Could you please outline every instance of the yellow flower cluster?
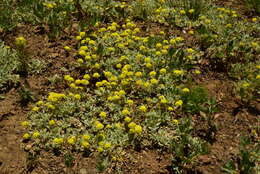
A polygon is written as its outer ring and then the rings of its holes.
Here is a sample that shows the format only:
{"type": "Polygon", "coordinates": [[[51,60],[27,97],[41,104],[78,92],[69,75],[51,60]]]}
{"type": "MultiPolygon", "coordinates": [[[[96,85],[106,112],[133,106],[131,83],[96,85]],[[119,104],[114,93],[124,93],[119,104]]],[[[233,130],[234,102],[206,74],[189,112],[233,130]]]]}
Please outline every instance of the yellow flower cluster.
{"type": "Polygon", "coordinates": [[[137,123],[132,122],[128,124],[129,129],[130,128],[129,132],[132,133],[141,134],[142,132],[142,127],[141,126],[136,124],[137,123]]]}
{"type": "Polygon", "coordinates": [[[64,99],[66,97],[65,94],[60,93],[50,92],[48,96],[47,100],[51,102],[56,102],[61,99],[64,99]]]}
{"type": "Polygon", "coordinates": [[[16,46],[20,47],[24,47],[27,43],[27,41],[24,37],[20,36],[21,37],[17,37],[15,40],[15,42],[16,46]]]}

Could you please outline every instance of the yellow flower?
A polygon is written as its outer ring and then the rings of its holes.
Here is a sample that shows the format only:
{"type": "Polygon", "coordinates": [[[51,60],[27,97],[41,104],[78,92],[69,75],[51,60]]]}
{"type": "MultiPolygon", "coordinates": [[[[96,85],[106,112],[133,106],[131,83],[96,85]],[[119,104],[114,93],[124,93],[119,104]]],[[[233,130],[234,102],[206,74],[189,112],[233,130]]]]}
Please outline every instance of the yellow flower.
{"type": "Polygon", "coordinates": [[[89,43],[89,45],[95,45],[96,43],[94,40],[90,40],[89,43]]]}
{"type": "Polygon", "coordinates": [[[150,80],[151,84],[155,84],[153,85],[158,84],[158,80],[154,78],[153,78],[150,80]]]}
{"type": "Polygon", "coordinates": [[[115,51],[115,48],[113,47],[109,47],[107,48],[109,52],[111,52],[115,51]]]}
{"type": "Polygon", "coordinates": [[[39,106],[43,105],[44,103],[44,102],[40,100],[40,102],[39,100],[36,104],[39,106]]]}
{"type": "Polygon", "coordinates": [[[185,10],[181,10],[180,13],[181,14],[186,14],[185,10]]]}
{"type": "Polygon", "coordinates": [[[188,48],[187,51],[189,53],[193,53],[195,51],[191,48],[188,48]]]}
{"type": "Polygon", "coordinates": [[[251,46],[254,48],[257,48],[259,46],[257,42],[251,42],[251,46]]]}
{"type": "Polygon", "coordinates": [[[166,33],[164,31],[160,31],[159,34],[164,35],[166,33]]]}
{"type": "Polygon", "coordinates": [[[156,75],[156,72],[154,71],[152,71],[148,74],[152,77],[156,75]]]}
{"type": "MultiPolygon", "coordinates": [[[[211,22],[211,20],[210,19],[206,19],[205,22],[206,24],[210,24],[211,22]]],[[[231,24],[231,26],[232,26],[232,25],[231,24]]]]}
{"type": "Polygon", "coordinates": [[[121,90],[117,93],[121,96],[127,95],[125,94],[127,93],[123,90],[121,90]]]}
{"type": "Polygon", "coordinates": [[[175,102],[175,106],[182,106],[183,102],[182,100],[179,100],[175,102]]]}
{"type": "Polygon", "coordinates": [[[59,145],[63,143],[63,138],[54,138],[53,141],[53,143],[59,145]]]}
{"type": "Polygon", "coordinates": [[[89,80],[90,79],[90,75],[89,74],[85,74],[83,77],[84,79],[89,80]]]}
{"type": "Polygon", "coordinates": [[[113,161],[117,161],[117,159],[114,155],[111,159],[113,161]]]}
{"type": "Polygon", "coordinates": [[[142,77],[142,72],[136,72],[135,75],[137,77],[142,77]]]}
{"type": "Polygon", "coordinates": [[[188,55],[187,57],[190,61],[191,59],[192,61],[193,57],[192,55],[188,55]]]}
{"type": "Polygon", "coordinates": [[[223,18],[225,17],[222,15],[218,15],[218,17],[222,19],[223,18]]]}
{"type": "Polygon", "coordinates": [[[125,116],[130,114],[131,113],[127,110],[129,109],[123,109],[122,114],[123,115],[125,116]]]}
{"type": "Polygon", "coordinates": [[[76,141],[76,137],[74,136],[71,137],[67,140],[68,144],[73,145],[74,145],[76,141]]]}
{"type": "Polygon", "coordinates": [[[149,82],[145,82],[143,85],[144,88],[150,88],[151,84],[149,82]]]}
{"type": "Polygon", "coordinates": [[[78,41],[82,39],[82,37],[80,36],[76,36],[76,40],[78,40],[78,41]]]}
{"type": "Polygon", "coordinates": [[[106,112],[100,112],[99,116],[102,118],[106,118],[107,115],[106,112]]]}
{"type": "Polygon", "coordinates": [[[73,82],[74,81],[74,77],[73,79],[70,75],[66,75],[65,74],[64,79],[69,82],[73,82]]]}
{"type": "Polygon", "coordinates": [[[162,44],[161,43],[157,43],[156,46],[156,48],[161,48],[162,46],[162,44]]]}
{"type": "Polygon", "coordinates": [[[194,9],[190,9],[188,12],[191,14],[195,12],[195,10],[194,9]]]}
{"type": "Polygon", "coordinates": [[[174,109],[174,108],[169,106],[168,109],[169,111],[173,111],[174,109]]]}
{"type": "Polygon", "coordinates": [[[82,97],[78,94],[75,94],[74,97],[75,99],[80,100],[81,98],[82,97]]]}
{"type": "Polygon", "coordinates": [[[194,74],[201,74],[201,71],[197,70],[193,71],[196,73],[194,74]]]}
{"type": "Polygon", "coordinates": [[[49,123],[50,127],[51,126],[55,125],[55,121],[54,120],[50,120],[49,123]]]}
{"type": "Polygon", "coordinates": [[[124,118],[125,123],[126,122],[130,122],[132,119],[131,118],[127,116],[127,117],[124,118]]]}
{"type": "Polygon", "coordinates": [[[85,134],[82,136],[83,140],[88,141],[90,139],[90,135],[89,134],[85,134]]]}
{"type": "Polygon", "coordinates": [[[162,98],[160,101],[160,103],[165,104],[168,102],[166,98],[162,98]]]}
{"type": "Polygon", "coordinates": [[[107,124],[105,128],[109,129],[113,127],[109,124],[107,124]]]}
{"type": "Polygon", "coordinates": [[[171,39],[170,42],[170,44],[175,45],[176,44],[176,40],[175,39],[171,39]]]}
{"type": "Polygon", "coordinates": [[[24,127],[26,128],[31,124],[27,121],[24,121],[20,124],[24,127]]]}
{"type": "Polygon", "coordinates": [[[140,125],[136,125],[134,128],[134,132],[138,134],[142,133],[142,127],[140,125]]]}
{"type": "Polygon", "coordinates": [[[81,32],[80,31],[79,36],[83,37],[87,34],[85,32],[81,32]]]}
{"type": "Polygon", "coordinates": [[[138,48],[142,51],[146,49],[146,47],[142,45],[143,46],[141,46],[138,48]]]}
{"type": "Polygon", "coordinates": [[[139,110],[143,112],[146,112],[147,111],[147,107],[143,105],[139,107],[139,110]]]}
{"type": "Polygon", "coordinates": [[[163,69],[160,69],[160,74],[166,74],[167,70],[165,68],[161,68],[163,69]]]}
{"type": "Polygon", "coordinates": [[[155,55],[160,56],[162,53],[160,51],[156,51],[155,54],[155,55]]]}
{"type": "Polygon", "coordinates": [[[115,127],[118,129],[121,129],[122,128],[122,124],[120,123],[115,123],[115,127]]]}
{"type": "Polygon", "coordinates": [[[231,28],[232,26],[232,24],[226,24],[227,29],[228,28],[231,28]]]}
{"type": "Polygon", "coordinates": [[[30,138],[30,134],[29,133],[25,133],[23,136],[23,139],[29,139],[30,138]]]}
{"type": "Polygon", "coordinates": [[[260,79],[260,75],[259,73],[256,77],[256,79],[260,79]]]}
{"type": "Polygon", "coordinates": [[[46,107],[52,110],[56,109],[55,108],[55,106],[51,104],[47,104],[46,106],[48,106],[46,107]]]}
{"type": "Polygon", "coordinates": [[[104,143],[103,147],[106,149],[110,149],[112,147],[111,143],[107,142],[105,143],[104,143]]]}
{"type": "Polygon", "coordinates": [[[245,88],[246,88],[250,86],[250,84],[246,82],[241,85],[245,88]]]}
{"type": "Polygon", "coordinates": [[[66,51],[70,51],[72,49],[68,46],[64,46],[64,48],[66,51]]]}
{"type": "Polygon", "coordinates": [[[252,22],[256,22],[257,20],[257,18],[252,18],[252,22]]]}
{"type": "Polygon", "coordinates": [[[76,60],[78,61],[77,62],[81,64],[85,63],[84,62],[84,60],[80,58],[76,60]]]}
{"type": "Polygon", "coordinates": [[[134,101],[130,99],[129,98],[126,102],[128,103],[126,104],[133,105],[134,101]]]}
{"type": "Polygon", "coordinates": [[[165,55],[169,52],[165,49],[162,49],[161,52],[164,56],[165,55]]]}
{"type": "Polygon", "coordinates": [[[76,81],[75,79],[75,83],[76,85],[80,85],[81,84],[81,80],[77,79],[76,81]]]}
{"type": "Polygon", "coordinates": [[[37,131],[33,133],[32,137],[36,139],[37,138],[40,136],[40,133],[37,131]]]}
{"type": "Polygon", "coordinates": [[[80,50],[79,53],[79,55],[83,56],[87,56],[87,54],[85,50],[80,50]]]}
{"type": "Polygon", "coordinates": [[[136,126],[136,123],[132,122],[128,124],[128,126],[131,130],[132,129],[136,126]]]}
{"type": "Polygon", "coordinates": [[[86,149],[90,147],[90,144],[86,141],[82,141],[81,145],[85,148],[86,148],[86,149]]]}
{"type": "Polygon", "coordinates": [[[180,76],[178,75],[183,75],[184,74],[183,70],[174,70],[173,72],[174,74],[180,76]]]}
{"type": "Polygon", "coordinates": [[[17,37],[15,40],[15,42],[16,46],[20,47],[24,47],[26,45],[27,41],[24,37],[20,36],[22,37],[17,37]]]}
{"type": "Polygon", "coordinates": [[[186,93],[190,92],[191,91],[187,88],[183,88],[182,91],[186,93]]]}
{"type": "Polygon", "coordinates": [[[174,125],[178,125],[179,124],[179,120],[175,119],[173,119],[172,122],[174,125]]]}
{"type": "Polygon", "coordinates": [[[97,148],[98,152],[103,152],[105,150],[101,147],[99,147],[97,148]]]}
{"type": "Polygon", "coordinates": [[[146,67],[149,68],[153,67],[152,66],[152,64],[150,63],[146,63],[146,67]]]}
{"type": "Polygon", "coordinates": [[[104,126],[102,123],[98,122],[97,122],[95,126],[96,126],[96,129],[101,130],[105,127],[104,126]]]}
{"type": "Polygon", "coordinates": [[[120,63],[116,65],[116,68],[120,69],[121,67],[122,69],[122,63],[121,65],[120,63]]]}
{"type": "Polygon", "coordinates": [[[91,56],[89,55],[85,55],[85,60],[87,61],[91,60],[91,56]]]}
{"type": "Polygon", "coordinates": [[[88,85],[89,83],[89,81],[87,80],[81,80],[81,83],[84,85],[88,85]]]}
{"type": "Polygon", "coordinates": [[[100,77],[99,73],[94,73],[93,76],[95,78],[99,78],[100,77]]]}

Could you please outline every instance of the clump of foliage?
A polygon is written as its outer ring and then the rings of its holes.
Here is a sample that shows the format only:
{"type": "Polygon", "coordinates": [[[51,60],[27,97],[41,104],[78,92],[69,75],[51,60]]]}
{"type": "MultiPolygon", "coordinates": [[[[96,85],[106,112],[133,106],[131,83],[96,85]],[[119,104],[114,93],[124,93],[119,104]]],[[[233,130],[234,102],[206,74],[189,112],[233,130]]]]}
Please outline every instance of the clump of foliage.
{"type": "Polygon", "coordinates": [[[19,71],[20,67],[21,64],[17,55],[16,51],[7,46],[6,47],[2,41],[0,44],[0,86],[0,92],[3,92],[18,84],[19,80],[19,75],[16,73],[19,71]]]}
{"type": "Polygon", "coordinates": [[[191,118],[185,118],[180,121],[180,123],[177,123],[178,128],[177,129],[177,136],[172,140],[171,147],[173,153],[172,168],[174,172],[181,173],[185,171],[181,170],[188,164],[194,162],[194,158],[198,155],[204,154],[208,152],[206,142],[204,142],[198,138],[192,136],[193,127],[192,123],[191,118]]]}
{"type": "Polygon", "coordinates": [[[260,14],[260,0],[244,0],[245,3],[249,10],[252,11],[257,14],[260,14]]]}
{"type": "MultiPolygon", "coordinates": [[[[74,77],[68,74],[63,77],[69,88],[65,93],[50,92],[46,99],[37,102],[29,116],[29,120],[22,123],[29,131],[23,136],[24,140],[35,143],[32,149],[54,149],[63,152],[74,150],[85,153],[97,152],[104,157],[115,158],[120,157],[122,151],[129,147],[138,149],[155,144],[170,150],[172,137],[180,136],[182,130],[178,131],[175,124],[172,120],[176,120],[175,115],[186,113],[198,113],[209,99],[205,91],[201,88],[188,88],[186,81],[190,80],[195,72],[200,73],[196,66],[200,56],[196,49],[185,46],[183,37],[177,36],[166,37],[166,33],[162,32],[157,35],[141,36],[141,30],[134,22],[127,19],[122,25],[115,22],[108,25],[98,24],[95,30],[90,32],[81,32],[75,37],[78,42],[77,48],[73,50],[76,61],[75,65],[81,72],[80,76],[74,77]],[[200,99],[195,98],[200,95],[200,99]]],[[[66,46],[65,48],[68,52],[72,51],[72,47],[66,46]]]]}
{"type": "Polygon", "coordinates": [[[251,141],[252,140],[248,137],[243,137],[242,139],[241,137],[240,147],[240,151],[237,158],[234,160],[229,160],[222,169],[223,169],[224,172],[232,174],[238,172],[244,174],[257,174],[257,173],[259,170],[259,157],[260,153],[259,149],[260,149],[259,145],[256,141],[255,143],[251,141]]]}

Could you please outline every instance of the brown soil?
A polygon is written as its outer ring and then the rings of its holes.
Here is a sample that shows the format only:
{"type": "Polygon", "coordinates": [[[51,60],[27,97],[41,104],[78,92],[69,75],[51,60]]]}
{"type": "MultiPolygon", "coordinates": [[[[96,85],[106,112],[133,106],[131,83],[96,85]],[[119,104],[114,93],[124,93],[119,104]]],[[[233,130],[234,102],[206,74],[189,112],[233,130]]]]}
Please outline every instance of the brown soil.
{"type": "MultiPolygon", "coordinates": [[[[89,157],[84,157],[78,154],[74,156],[75,160],[72,167],[65,167],[64,158],[60,156],[56,156],[49,152],[44,152],[36,159],[29,159],[26,152],[21,148],[21,138],[24,132],[20,124],[26,118],[26,114],[30,107],[20,107],[18,89],[13,89],[5,94],[5,98],[0,103],[0,174],[17,174],[21,173],[40,174],[92,174],[96,173],[95,153],[89,157]]],[[[250,126],[258,124],[256,113],[249,113],[247,109],[238,110],[235,115],[231,113],[240,106],[233,94],[233,88],[232,83],[224,79],[219,80],[217,76],[205,76],[197,82],[206,87],[211,95],[216,98],[220,107],[220,111],[214,115],[214,122],[217,126],[217,131],[215,135],[215,140],[210,147],[210,152],[206,155],[199,156],[196,163],[187,169],[188,173],[213,174],[222,174],[221,168],[227,160],[238,154],[239,140],[241,135],[246,135],[251,132],[250,126]]],[[[6,43],[10,45],[17,35],[25,35],[29,42],[28,49],[33,58],[43,60],[47,63],[48,68],[43,73],[36,75],[29,75],[28,80],[30,85],[30,89],[37,98],[44,96],[51,90],[56,90],[61,91],[65,88],[64,84],[60,83],[54,85],[49,83],[48,78],[56,74],[63,75],[65,73],[59,67],[68,67],[73,60],[73,56],[67,56],[63,49],[64,45],[74,45],[70,36],[65,36],[54,42],[48,41],[46,34],[39,34],[38,27],[26,26],[22,26],[17,32],[6,37],[6,43]]],[[[121,162],[105,170],[105,173],[116,173],[116,169],[121,168],[121,173],[140,174],[168,174],[172,173],[170,169],[171,161],[171,155],[147,149],[140,152],[129,152],[128,156],[121,162]]],[[[197,124],[196,129],[202,131],[206,131],[207,127],[203,127],[204,122],[199,117],[193,117],[197,124]]]]}
{"type": "MultiPolygon", "coordinates": [[[[217,126],[217,131],[215,135],[215,140],[210,147],[210,151],[209,154],[200,156],[198,158],[198,163],[194,170],[204,174],[213,174],[211,173],[219,174],[224,172],[221,169],[228,160],[236,158],[239,152],[239,145],[241,136],[246,136],[250,135],[253,126],[258,125],[257,115],[259,113],[249,113],[247,109],[243,109],[234,114],[234,110],[236,110],[239,106],[235,99],[232,95],[233,91],[233,87],[231,82],[226,81],[214,80],[210,81],[203,84],[208,88],[209,93],[216,98],[221,108],[220,112],[214,115],[214,122],[217,126]]],[[[198,127],[203,130],[203,121],[198,123],[198,127]]]]}
{"type": "Polygon", "coordinates": [[[25,111],[20,107],[17,104],[19,97],[15,90],[11,90],[5,95],[6,99],[0,102],[0,141],[0,173],[4,173],[8,174],[11,173],[15,173],[22,170],[25,166],[26,156],[25,152],[20,148],[21,137],[23,130],[19,123],[23,120],[25,119],[25,117],[26,111],[25,111]]]}

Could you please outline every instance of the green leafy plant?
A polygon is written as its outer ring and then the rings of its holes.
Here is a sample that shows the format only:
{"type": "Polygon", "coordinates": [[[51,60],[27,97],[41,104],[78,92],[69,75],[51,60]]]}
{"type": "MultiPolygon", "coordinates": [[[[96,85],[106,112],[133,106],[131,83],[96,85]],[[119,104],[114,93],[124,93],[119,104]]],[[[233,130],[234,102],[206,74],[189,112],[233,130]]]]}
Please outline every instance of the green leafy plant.
{"type": "Polygon", "coordinates": [[[35,101],[35,99],[32,92],[30,90],[28,86],[29,85],[23,85],[25,86],[21,86],[20,90],[19,88],[20,102],[22,106],[27,106],[29,102],[35,101]]]}
{"type": "Polygon", "coordinates": [[[72,167],[75,159],[72,154],[68,153],[67,152],[64,156],[64,161],[66,166],[68,167],[72,167]]]}
{"type": "Polygon", "coordinates": [[[192,136],[193,127],[192,123],[191,118],[184,118],[182,119],[181,119],[178,125],[177,132],[177,137],[173,139],[171,145],[171,149],[173,153],[172,166],[173,170],[178,173],[181,173],[185,165],[186,165],[192,162],[197,155],[207,153],[207,147],[204,141],[192,136]]]}
{"type": "Polygon", "coordinates": [[[244,0],[245,3],[248,8],[248,9],[253,10],[256,14],[260,14],[260,0],[244,0]]]}
{"type": "Polygon", "coordinates": [[[242,174],[257,174],[258,170],[259,172],[259,167],[258,165],[260,161],[259,160],[260,151],[259,150],[259,144],[257,143],[253,143],[250,139],[249,137],[243,137],[242,139],[241,137],[240,147],[240,151],[239,155],[236,160],[229,160],[222,169],[227,173],[233,174],[238,172],[242,174]]]}
{"type": "Polygon", "coordinates": [[[197,20],[202,13],[203,15],[203,11],[206,10],[208,4],[207,4],[208,2],[204,0],[182,0],[181,3],[185,11],[187,16],[191,19],[193,20],[197,20]]]}
{"type": "Polygon", "coordinates": [[[16,17],[15,19],[13,7],[12,5],[14,5],[8,0],[4,0],[0,2],[0,28],[7,31],[11,31],[16,25],[18,22],[16,17]]]}

